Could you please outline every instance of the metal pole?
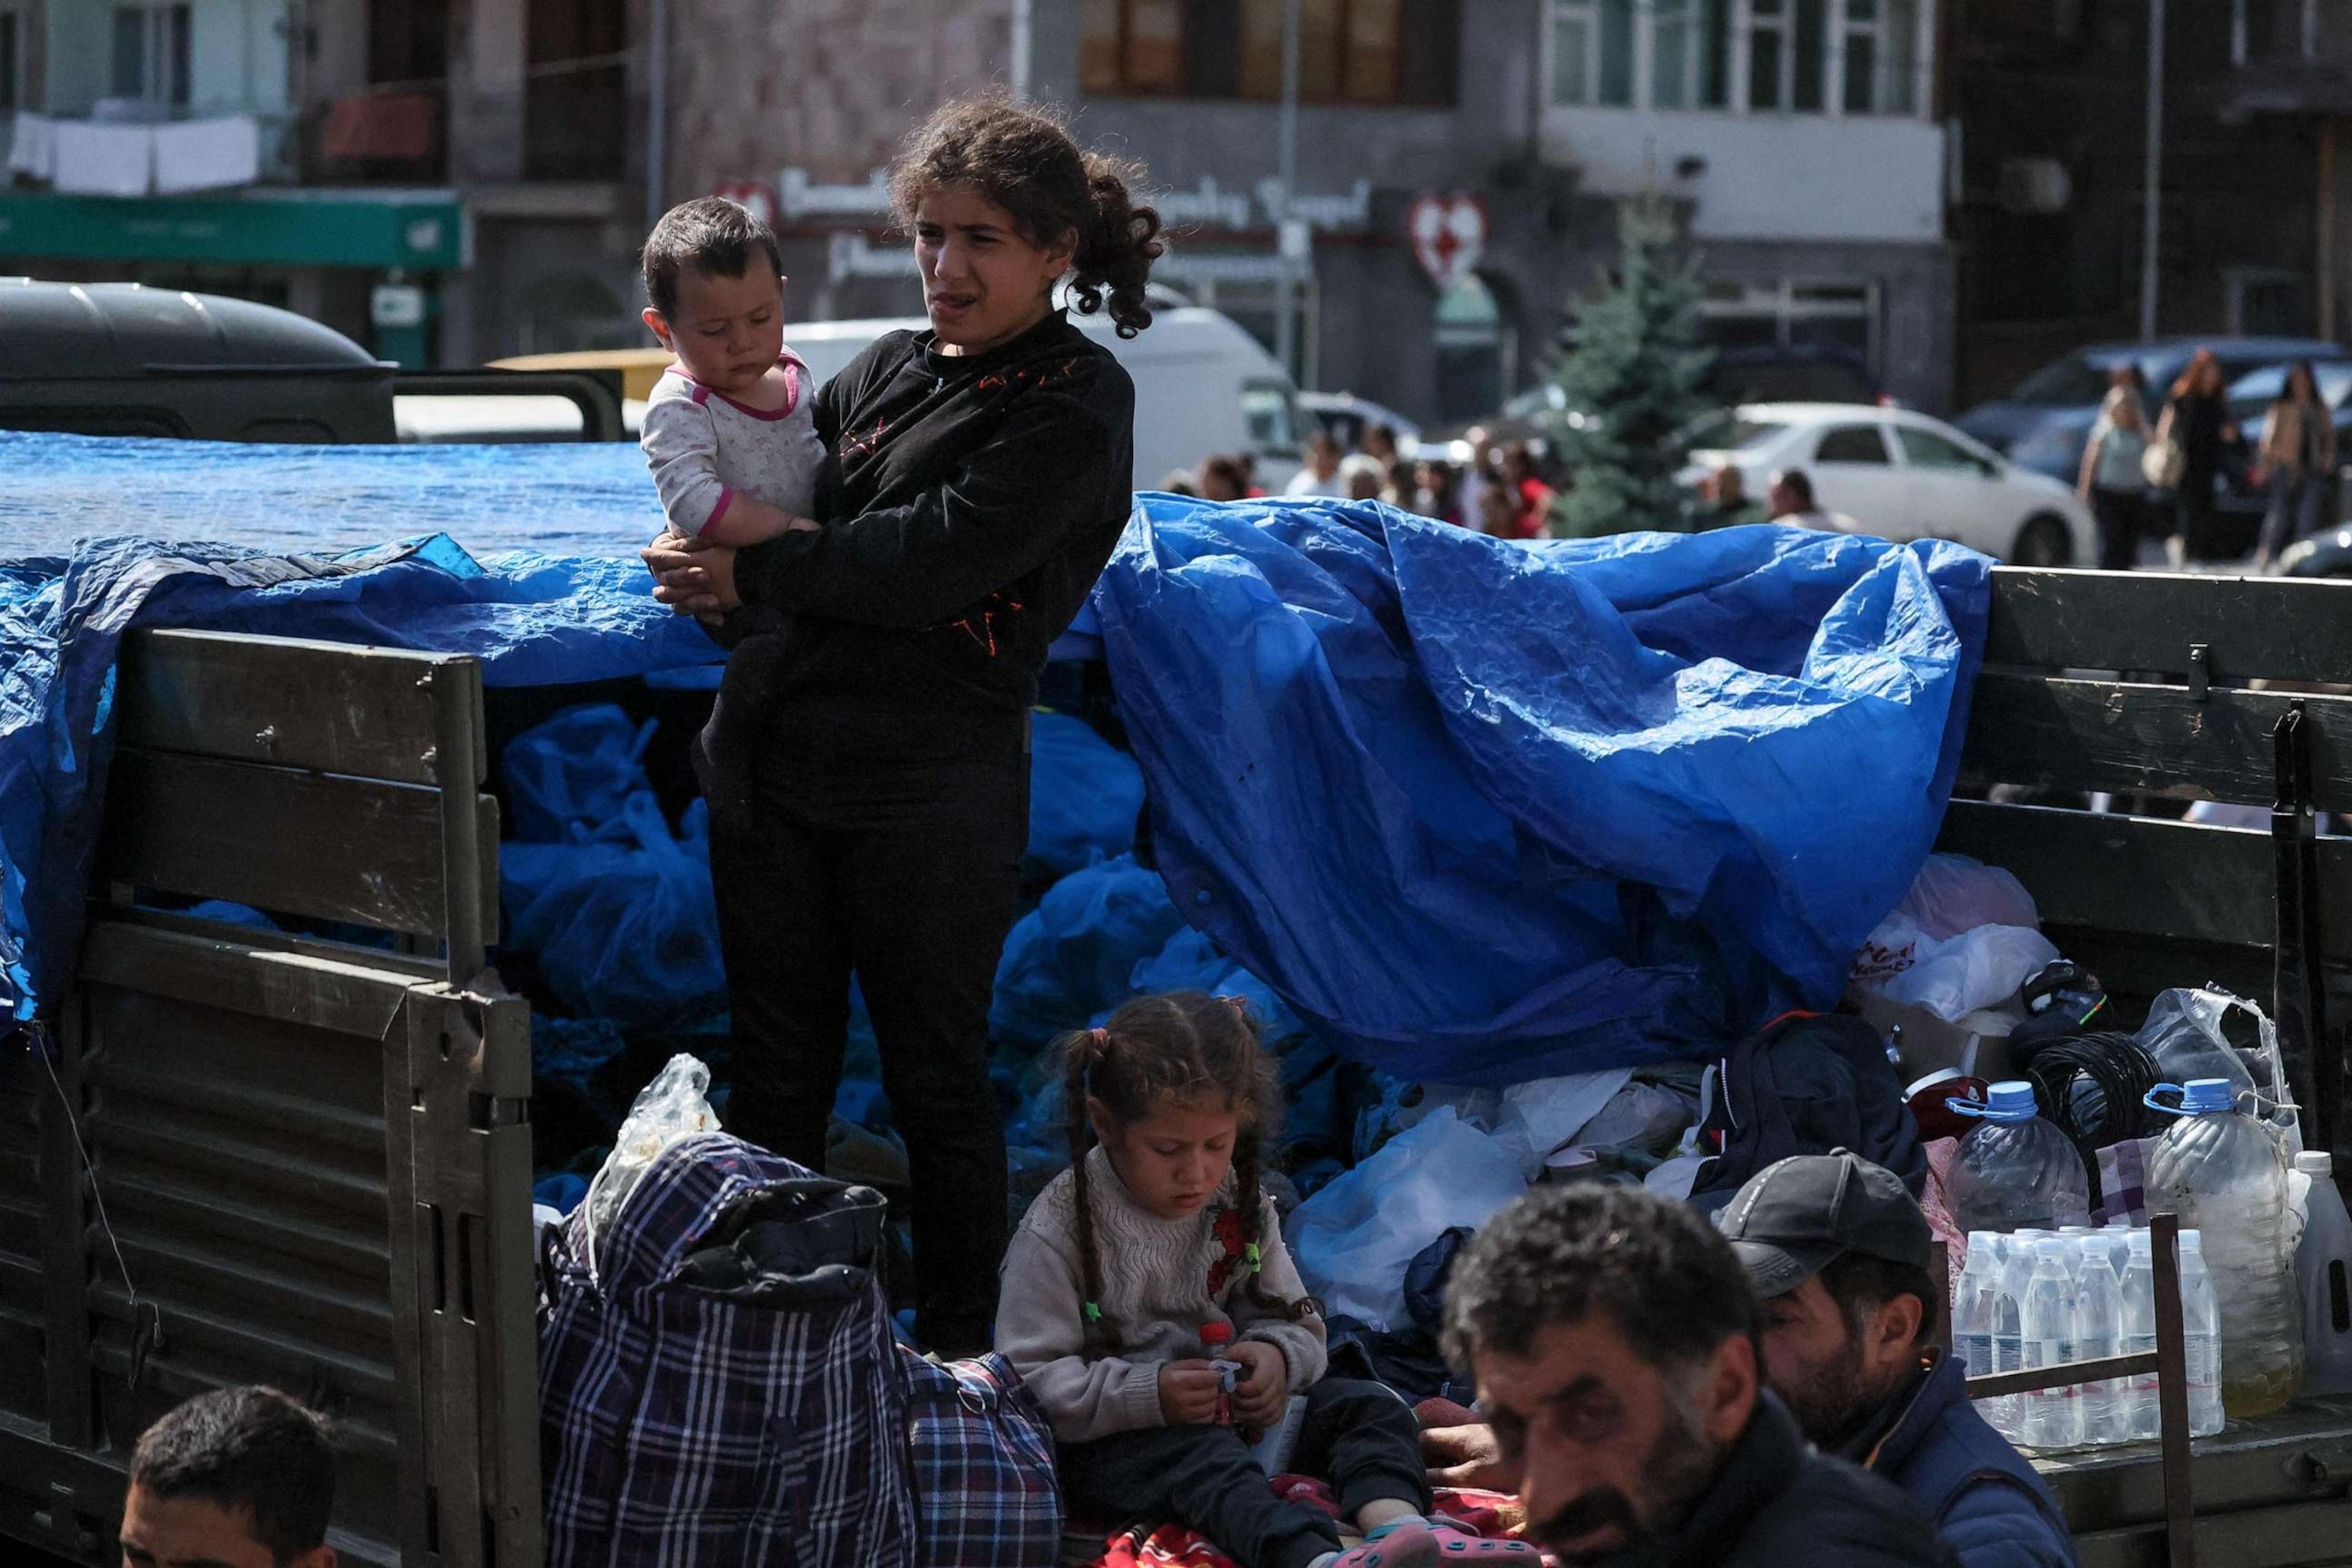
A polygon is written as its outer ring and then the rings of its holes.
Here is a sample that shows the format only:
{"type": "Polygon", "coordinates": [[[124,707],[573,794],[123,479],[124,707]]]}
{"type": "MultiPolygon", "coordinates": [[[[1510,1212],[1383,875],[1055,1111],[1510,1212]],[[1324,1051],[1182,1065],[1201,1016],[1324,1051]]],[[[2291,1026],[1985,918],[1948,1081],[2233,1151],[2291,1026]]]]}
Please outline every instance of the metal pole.
{"type": "Polygon", "coordinates": [[[648,83],[646,186],[646,227],[649,233],[667,209],[664,200],[668,59],[668,0],[651,0],[646,65],[648,83]]]}
{"type": "Polygon", "coordinates": [[[1276,291],[1276,355],[1286,374],[1296,376],[1296,292],[1293,270],[1296,263],[1280,253],[1281,237],[1290,216],[1295,191],[1301,47],[1301,0],[1285,0],[1282,100],[1278,124],[1278,161],[1279,208],[1274,216],[1276,229],[1279,264],[1276,291]]]}
{"type": "Polygon", "coordinates": [[[1032,94],[1032,68],[1033,0],[1013,0],[1011,21],[1010,48],[1011,52],[1010,75],[1012,97],[1015,102],[1026,102],[1032,94]]]}
{"type": "Polygon", "coordinates": [[[2337,317],[2335,269],[2336,227],[2336,121],[2331,116],[2320,121],[2317,165],[2317,201],[2318,226],[2317,266],[2319,334],[2324,338],[2333,340],[2337,317]]]}
{"type": "Polygon", "coordinates": [[[2164,83],[2165,0],[2149,0],[2149,21],[2145,203],[2143,223],[2140,313],[2140,337],[2150,342],[2157,337],[2158,296],[2158,252],[2160,235],[2161,148],[2164,83]]]}

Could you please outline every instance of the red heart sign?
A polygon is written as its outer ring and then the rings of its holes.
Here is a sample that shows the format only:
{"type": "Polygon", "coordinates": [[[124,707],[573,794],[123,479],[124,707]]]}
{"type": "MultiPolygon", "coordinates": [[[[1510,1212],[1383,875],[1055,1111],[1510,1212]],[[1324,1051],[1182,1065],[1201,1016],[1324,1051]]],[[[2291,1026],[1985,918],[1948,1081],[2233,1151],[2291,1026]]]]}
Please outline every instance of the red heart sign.
{"type": "Polygon", "coordinates": [[[1407,216],[1408,236],[1417,259],[1442,293],[1470,276],[1481,258],[1489,224],[1484,200],[1468,191],[1448,195],[1424,194],[1412,202],[1407,216]]]}

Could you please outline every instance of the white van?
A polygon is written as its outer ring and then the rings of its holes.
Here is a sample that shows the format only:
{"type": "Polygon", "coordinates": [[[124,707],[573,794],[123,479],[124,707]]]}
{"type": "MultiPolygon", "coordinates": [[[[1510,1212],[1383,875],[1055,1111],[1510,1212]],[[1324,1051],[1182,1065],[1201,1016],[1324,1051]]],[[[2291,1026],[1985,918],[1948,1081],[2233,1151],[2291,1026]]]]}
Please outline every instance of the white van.
{"type": "MultiPolygon", "coordinates": [[[[1296,389],[1276,361],[1236,322],[1213,309],[1184,306],[1155,310],[1152,326],[1133,339],[1120,340],[1107,314],[1070,313],[1070,321],[1112,351],[1134,380],[1136,395],[1134,476],[1138,489],[1156,489],[1172,470],[1192,471],[1204,457],[1245,452],[1255,455],[1257,484],[1276,494],[1298,468],[1306,417],[1298,409],[1296,389]]],[[[909,318],[788,323],[784,338],[822,382],[835,374],[880,335],[895,330],[928,330],[926,318],[909,318]]]]}

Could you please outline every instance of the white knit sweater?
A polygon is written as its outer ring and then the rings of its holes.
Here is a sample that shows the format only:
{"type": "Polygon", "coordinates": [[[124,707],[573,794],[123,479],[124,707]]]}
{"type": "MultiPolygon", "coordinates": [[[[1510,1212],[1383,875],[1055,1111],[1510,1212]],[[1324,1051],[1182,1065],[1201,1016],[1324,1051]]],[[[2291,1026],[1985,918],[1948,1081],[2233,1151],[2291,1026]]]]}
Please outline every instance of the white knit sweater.
{"type": "MultiPolygon", "coordinates": [[[[1011,1243],[1004,1265],[995,1342],[1040,1399],[1061,1442],[1078,1442],[1164,1426],[1156,1382],[1161,1364],[1202,1356],[1201,1330],[1209,1323],[1231,1323],[1239,1339],[1262,1341],[1281,1350],[1292,1393],[1302,1392],[1323,1376],[1327,1363],[1323,1323],[1270,1314],[1252,1302],[1234,1208],[1235,1183],[1231,1174],[1201,1214],[1171,1222],[1141,1208],[1121,1182],[1099,1146],[1087,1154],[1087,1174],[1102,1284],[1100,1341],[1089,1360],[1082,1310],[1085,1298],[1076,1226],[1076,1182],[1066,1172],[1034,1201],[1011,1243]]],[[[1282,1237],[1272,1201],[1264,1197],[1260,1278],[1271,1296],[1290,1302],[1307,1294],[1282,1237]]]]}

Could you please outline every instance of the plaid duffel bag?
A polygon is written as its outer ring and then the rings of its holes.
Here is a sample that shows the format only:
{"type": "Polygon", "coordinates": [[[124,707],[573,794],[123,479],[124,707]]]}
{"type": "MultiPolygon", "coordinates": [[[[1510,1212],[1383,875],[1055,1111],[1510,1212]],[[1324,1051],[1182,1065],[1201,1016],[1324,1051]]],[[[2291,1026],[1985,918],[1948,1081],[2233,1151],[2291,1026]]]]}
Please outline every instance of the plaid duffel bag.
{"type": "Polygon", "coordinates": [[[901,1349],[908,1422],[908,1443],[919,1522],[918,1564],[924,1568],[1055,1568],[1061,1543],[1063,1515],[1053,1436],[1046,1415],[1007,1360],[993,1352],[977,1360],[938,1363],[901,1349]]]}

